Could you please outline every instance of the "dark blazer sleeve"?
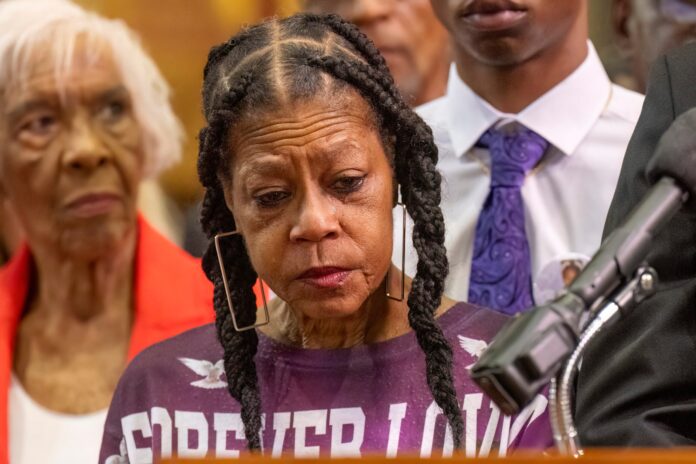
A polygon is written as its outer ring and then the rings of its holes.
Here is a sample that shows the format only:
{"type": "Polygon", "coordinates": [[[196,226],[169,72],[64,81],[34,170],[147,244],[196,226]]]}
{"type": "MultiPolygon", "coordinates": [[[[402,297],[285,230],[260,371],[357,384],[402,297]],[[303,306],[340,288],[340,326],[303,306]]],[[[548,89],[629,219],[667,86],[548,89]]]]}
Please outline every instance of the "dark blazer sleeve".
{"type": "MultiPolygon", "coordinates": [[[[577,385],[576,419],[582,443],[586,446],[653,446],[696,445],[696,215],[680,211],[654,242],[647,260],[658,270],[660,281],[657,294],[637,307],[632,314],[607,329],[589,347],[583,362],[577,385]]],[[[660,137],[677,115],[696,105],[696,45],[684,47],[658,61],[653,68],[643,109],[628,148],[604,230],[605,237],[623,220],[649,189],[645,174],[645,168],[654,151],[660,137]]]]}

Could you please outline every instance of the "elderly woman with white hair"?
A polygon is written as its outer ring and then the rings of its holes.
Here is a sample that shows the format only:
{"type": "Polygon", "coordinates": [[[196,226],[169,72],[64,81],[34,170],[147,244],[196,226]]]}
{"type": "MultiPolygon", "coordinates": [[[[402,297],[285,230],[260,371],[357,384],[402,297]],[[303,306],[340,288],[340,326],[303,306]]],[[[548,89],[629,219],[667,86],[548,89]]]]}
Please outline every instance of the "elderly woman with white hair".
{"type": "Polygon", "coordinates": [[[137,212],[136,199],[140,182],[172,164],[179,156],[182,130],[170,107],[168,86],[125,24],[94,15],[64,0],[7,0],[0,2],[0,192],[15,213],[27,241],[0,272],[0,464],[50,462],[95,462],[106,412],[116,384],[128,360],[149,344],[212,320],[212,289],[198,263],[154,231],[137,212]]]}

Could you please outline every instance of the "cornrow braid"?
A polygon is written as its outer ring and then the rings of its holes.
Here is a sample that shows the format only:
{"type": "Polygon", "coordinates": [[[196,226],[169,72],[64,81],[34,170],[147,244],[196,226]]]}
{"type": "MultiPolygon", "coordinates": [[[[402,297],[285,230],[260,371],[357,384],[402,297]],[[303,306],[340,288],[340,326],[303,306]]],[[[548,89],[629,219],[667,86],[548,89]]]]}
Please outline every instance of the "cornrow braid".
{"type": "Polygon", "coordinates": [[[397,179],[401,186],[404,203],[414,223],[413,243],[418,256],[417,272],[414,278],[408,300],[409,312],[409,322],[426,357],[426,376],[430,390],[436,402],[444,412],[452,429],[455,446],[460,447],[463,430],[463,424],[454,386],[452,370],[453,351],[433,316],[440,303],[448,268],[444,239],[444,219],[439,207],[441,177],[436,168],[437,158],[437,149],[432,140],[432,133],[426,124],[400,101],[393,101],[391,95],[370,78],[371,68],[361,63],[348,63],[330,56],[311,58],[308,62],[351,84],[383,112],[387,112],[397,141],[395,152],[414,154],[415,149],[422,156],[397,156],[395,160],[397,179]]]}
{"type": "Polygon", "coordinates": [[[347,41],[368,61],[366,62],[377,69],[381,79],[393,85],[394,81],[389,71],[386,61],[372,41],[352,24],[348,22],[338,15],[334,14],[319,15],[315,14],[307,14],[307,20],[314,21],[329,26],[333,32],[342,37],[347,41]]]}
{"type": "MultiPolygon", "coordinates": [[[[409,322],[425,355],[427,383],[435,401],[442,410],[452,431],[455,447],[461,447],[463,423],[454,385],[452,370],[452,350],[433,316],[441,301],[448,266],[444,244],[444,222],[439,205],[441,177],[436,169],[438,155],[430,129],[403,101],[383,59],[371,41],[354,26],[333,15],[300,14],[280,20],[275,19],[247,29],[223,46],[212,49],[206,67],[203,96],[205,115],[209,125],[200,132],[199,176],[206,190],[201,217],[203,228],[209,237],[235,229],[234,219],[225,204],[222,181],[229,158],[229,132],[235,120],[254,111],[269,107],[286,98],[311,99],[330,85],[333,92],[341,92],[346,86],[356,89],[372,107],[386,150],[393,152],[395,176],[401,187],[403,201],[413,221],[413,244],[419,259],[407,303],[409,322]]],[[[232,323],[212,242],[203,259],[204,270],[215,286],[214,300],[218,337],[223,348],[230,394],[240,403],[249,450],[261,449],[261,406],[254,358],[258,341],[255,331],[235,332],[232,323]]],[[[235,314],[246,325],[255,321],[256,305],[252,287],[257,276],[252,267],[242,238],[234,235],[223,248],[235,314]]]]}
{"type": "MultiPolygon", "coordinates": [[[[223,360],[230,394],[241,404],[241,416],[243,421],[249,450],[261,450],[261,402],[254,359],[258,343],[257,333],[253,330],[238,332],[234,328],[216,252],[213,247],[208,247],[203,258],[203,268],[214,286],[213,302],[216,314],[216,328],[219,341],[224,348],[223,360]]],[[[219,110],[212,116],[208,128],[204,128],[199,135],[200,152],[198,166],[200,180],[206,189],[201,212],[201,221],[209,237],[236,229],[235,221],[226,206],[218,173],[226,158],[220,152],[226,138],[226,127],[233,114],[231,110],[219,110]]],[[[225,239],[225,246],[221,247],[223,263],[236,263],[234,272],[228,273],[228,284],[234,309],[256,307],[253,285],[258,277],[251,264],[242,239],[238,234],[225,239]]],[[[224,108],[234,108],[243,97],[253,78],[253,72],[247,72],[237,80],[235,87],[230,89],[223,100],[224,108]]],[[[238,323],[244,327],[255,323],[255,313],[243,309],[235,312],[238,323]]]]}
{"type": "Polygon", "coordinates": [[[233,49],[248,37],[248,33],[242,32],[241,33],[220,45],[212,47],[209,53],[207,62],[204,68],[204,80],[206,77],[210,69],[214,67],[233,49]]]}

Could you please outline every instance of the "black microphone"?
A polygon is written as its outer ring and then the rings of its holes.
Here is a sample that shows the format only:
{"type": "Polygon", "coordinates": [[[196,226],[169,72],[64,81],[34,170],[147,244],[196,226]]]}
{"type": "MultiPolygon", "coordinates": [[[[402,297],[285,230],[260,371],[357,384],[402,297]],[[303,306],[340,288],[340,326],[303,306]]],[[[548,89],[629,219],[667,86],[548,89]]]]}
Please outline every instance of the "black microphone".
{"type": "Polygon", "coordinates": [[[661,137],[654,155],[646,169],[646,177],[653,185],[641,202],[634,208],[624,222],[610,234],[584,269],[572,282],[565,293],[551,302],[519,315],[505,325],[471,369],[471,377],[505,414],[512,415],[522,410],[551,379],[575,348],[579,337],[581,316],[589,309],[601,303],[616,289],[630,280],[649,252],[651,242],[686,201],[689,208],[696,210],[696,107],[680,115],[661,137]]]}

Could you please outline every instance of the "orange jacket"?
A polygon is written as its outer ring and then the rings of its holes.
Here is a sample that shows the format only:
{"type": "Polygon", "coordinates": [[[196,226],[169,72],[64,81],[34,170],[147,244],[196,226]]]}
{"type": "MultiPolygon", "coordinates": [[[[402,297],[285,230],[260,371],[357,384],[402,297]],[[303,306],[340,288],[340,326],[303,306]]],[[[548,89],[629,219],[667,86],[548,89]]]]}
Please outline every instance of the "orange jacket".
{"type": "MultiPolygon", "coordinates": [[[[138,220],[138,241],[134,263],[134,318],[127,360],[132,359],[138,352],[152,344],[177,334],[190,328],[211,322],[214,318],[212,306],[213,287],[202,271],[199,260],[192,257],[164,238],[141,217],[138,220]]],[[[0,270],[0,464],[8,464],[8,393],[12,369],[15,338],[20,318],[25,305],[30,275],[31,253],[25,244],[8,264],[0,270]]]]}

